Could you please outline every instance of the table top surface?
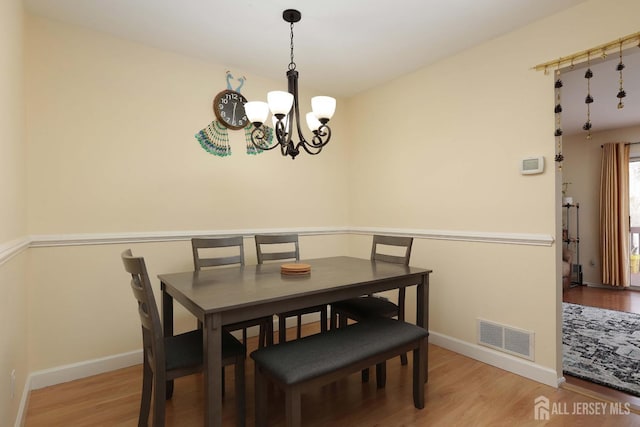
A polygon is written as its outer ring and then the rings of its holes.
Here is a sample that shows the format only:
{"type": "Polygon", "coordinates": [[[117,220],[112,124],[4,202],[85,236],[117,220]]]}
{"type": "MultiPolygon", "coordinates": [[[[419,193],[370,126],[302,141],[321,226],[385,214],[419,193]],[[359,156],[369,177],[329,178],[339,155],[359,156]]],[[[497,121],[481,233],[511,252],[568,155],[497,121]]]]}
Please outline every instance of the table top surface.
{"type": "Polygon", "coordinates": [[[158,275],[164,290],[174,297],[183,297],[206,312],[223,311],[276,301],[325,293],[342,289],[398,279],[402,279],[417,284],[432,271],[427,269],[350,257],[332,257],[305,260],[301,261],[312,266],[310,274],[292,276],[281,274],[280,267],[283,262],[212,269],[158,275]]]}

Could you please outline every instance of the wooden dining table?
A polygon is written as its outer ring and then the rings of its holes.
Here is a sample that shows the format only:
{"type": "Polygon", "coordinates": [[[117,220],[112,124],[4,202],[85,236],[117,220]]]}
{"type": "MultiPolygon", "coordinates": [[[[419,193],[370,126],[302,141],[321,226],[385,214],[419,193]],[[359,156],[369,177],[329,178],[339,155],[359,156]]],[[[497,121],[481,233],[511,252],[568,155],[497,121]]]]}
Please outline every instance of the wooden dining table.
{"type": "Polygon", "coordinates": [[[431,270],[427,269],[344,256],[304,260],[300,262],[311,265],[311,273],[304,275],[282,275],[280,263],[264,264],[165,274],[158,275],[161,283],[164,336],[173,336],[173,300],[177,301],[203,323],[204,389],[205,401],[204,408],[205,426],[222,426],[222,380],[220,374],[222,366],[221,353],[222,332],[224,325],[298,309],[330,303],[350,298],[413,285],[417,286],[416,309],[416,324],[428,330],[429,278],[431,270]]]}

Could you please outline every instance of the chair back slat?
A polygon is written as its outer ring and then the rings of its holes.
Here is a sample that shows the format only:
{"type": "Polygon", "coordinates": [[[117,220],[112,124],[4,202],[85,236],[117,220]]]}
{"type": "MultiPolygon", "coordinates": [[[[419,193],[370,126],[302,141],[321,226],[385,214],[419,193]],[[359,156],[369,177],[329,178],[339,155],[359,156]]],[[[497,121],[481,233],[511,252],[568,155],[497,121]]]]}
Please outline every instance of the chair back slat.
{"type": "Polygon", "coordinates": [[[132,276],[130,284],[133,294],[138,304],[138,311],[142,327],[143,343],[145,354],[149,359],[151,366],[155,366],[155,359],[160,358],[161,363],[164,363],[164,352],[163,331],[158,310],[149,278],[144,258],[140,257],[134,257],[130,249],[126,249],[121,255],[125,270],[132,276]]]}
{"type": "Polygon", "coordinates": [[[194,265],[194,269],[197,271],[204,267],[213,267],[229,265],[244,265],[245,261],[244,256],[244,244],[242,236],[232,236],[234,237],[206,238],[194,238],[191,240],[192,244],[192,248],[194,265]],[[238,253],[230,256],[206,257],[201,255],[200,250],[218,248],[231,248],[236,246],[238,253]]]}
{"type": "Polygon", "coordinates": [[[299,261],[300,259],[298,234],[281,234],[279,235],[255,235],[255,239],[258,264],[263,264],[264,261],[277,260],[287,260],[287,259],[299,261]],[[287,249],[283,251],[267,252],[263,252],[263,245],[286,245],[287,249]],[[293,245],[293,249],[290,249],[291,245],[293,245]]]}
{"type": "Polygon", "coordinates": [[[411,237],[392,236],[374,235],[373,239],[371,256],[371,260],[408,265],[411,253],[413,238],[411,237]],[[379,252],[378,245],[399,247],[404,248],[404,255],[392,255],[379,252]]]}

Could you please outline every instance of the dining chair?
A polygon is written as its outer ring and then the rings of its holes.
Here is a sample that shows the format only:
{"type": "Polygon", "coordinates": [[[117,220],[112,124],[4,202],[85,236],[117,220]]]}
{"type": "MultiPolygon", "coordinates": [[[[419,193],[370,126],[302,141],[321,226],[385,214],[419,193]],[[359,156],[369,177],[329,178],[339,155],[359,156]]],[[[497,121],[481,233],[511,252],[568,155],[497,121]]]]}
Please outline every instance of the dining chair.
{"type": "MultiPolygon", "coordinates": [[[[286,260],[300,261],[299,240],[297,234],[262,235],[256,234],[255,240],[258,264],[263,264],[265,261],[286,260]],[[269,247],[271,250],[265,251],[263,247],[269,247]]],[[[327,316],[328,312],[327,305],[321,305],[295,310],[289,311],[277,314],[279,327],[279,343],[286,343],[286,319],[296,316],[297,322],[296,338],[301,339],[302,319],[302,315],[312,313],[320,313],[320,320],[321,332],[327,332],[327,316]]]]}
{"type": "MultiPolygon", "coordinates": [[[[331,304],[330,325],[331,329],[341,326],[346,326],[349,319],[357,321],[377,316],[396,318],[401,321],[405,321],[405,301],[406,291],[405,287],[399,287],[397,304],[384,297],[376,295],[370,295],[348,299],[331,304]]],[[[377,262],[384,262],[408,265],[411,253],[413,238],[409,237],[374,235],[373,239],[370,260],[377,262]],[[392,255],[380,251],[380,246],[394,247],[399,248],[403,255],[392,255]]],[[[401,365],[407,365],[407,354],[401,354],[401,365]]],[[[363,373],[363,380],[368,381],[368,372],[366,369],[363,373]]]]}
{"type": "MultiPolygon", "coordinates": [[[[201,372],[203,368],[203,337],[200,329],[169,337],[163,337],[163,329],[144,260],[142,257],[134,257],[128,248],[121,255],[125,270],[131,275],[131,287],[138,304],[138,312],[141,320],[143,341],[143,382],[138,427],[147,426],[153,396],[153,426],[162,427],[165,423],[165,401],[173,395],[173,379],[201,372]]],[[[245,383],[244,362],[247,348],[228,332],[224,332],[222,342],[222,366],[235,365],[235,381],[237,424],[244,427],[245,413],[245,383]]]]}
{"type": "MultiPolygon", "coordinates": [[[[191,238],[194,267],[195,271],[199,271],[203,268],[235,265],[244,266],[245,262],[244,251],[244,244],[242,236],[234,236],[230,237],[202,238],[191,238]],[[235,252],[232,256],[227,252],[222,256],[212,256],[212,254],[206,254],[207,250],[223,249],[225,250],[230,248],[235,252]]],[[[246,346],[247,340],[247,328],[255,326],[259,326],[259,347],[273,344],[273,316],[267,316],[256,319],[225,325],[225,329],[229,331],[241,330],[243,342],[246,346]]]]}

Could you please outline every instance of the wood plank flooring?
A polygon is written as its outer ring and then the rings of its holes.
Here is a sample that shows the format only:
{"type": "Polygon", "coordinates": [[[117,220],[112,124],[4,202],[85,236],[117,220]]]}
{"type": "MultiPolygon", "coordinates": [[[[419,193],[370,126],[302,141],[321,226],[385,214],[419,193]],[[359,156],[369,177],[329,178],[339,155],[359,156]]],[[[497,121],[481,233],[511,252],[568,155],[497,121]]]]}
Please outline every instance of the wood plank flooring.
{"type": "MultiPolygon", "coordinates": [[[[429,349],[429,381],[426,387],[426,407],[422,410],[414,409],[412,400],[411,361],[408,366],[402,367],[398,358],[388,361],[386,389],[376,390],[374,379],[368,384],[360,383],[360,375],[356,374],[303,396],[303,425],[308,426],[447,426],[593,426],[616,427],[640,425],[640,414],[611,415],[607,406],[604,415],[590,415],[600,400],[596,397],[588,396],[566,389],[549,387],[430,344],[429,349]],[[534,400],[542,395],[549,399],[552,412],[548,421],[535,421],[534,416],[534,400]]],[[[26,427],[87,426],[137,426],[142,371],[140,365],[34,391],[30,398],[26,419],[26,427]]],[[[202,425],[203,409],[203,378],[199,375],[177,379],[173,398],[167,404],[167,426],[189,427],[202,425]]],[[[223,406],[224,426],[235,426],[233,374],[230,369],[227,374],[226,394],[223,406]]],[[[270,393],[269,426],[283,426],[283,393],[270,393]]],[[[246,362],[247,376],[247,426],[254,425],[253,365],[249,357],[246,362]]],[[[305,325],[304,334],[319,332],[318,323],[305,325]]],[[[248,344],[249,350],[255,349],[257,341],[253,337],[248,344]]]]}
{"type": "MultiPolygon", "coordinates": [[[[621,311],[640,314],[640,292],[628,289],[614,288],[608,289],[583,286],[571,288],[563,293],[563,301],[566,302],[612,310],[621,311]]],[[[586,381],[569,375],[565,375],[568,387],[583,393],[597,395],[603,398],[632,404],[635,411],[640,413],[640,398],[620,391],[586,381]]]]}

